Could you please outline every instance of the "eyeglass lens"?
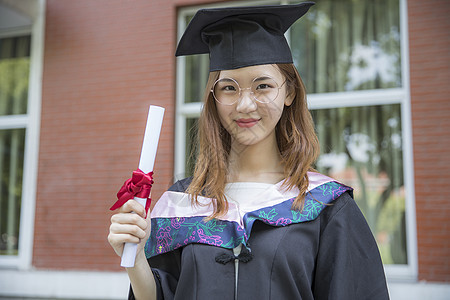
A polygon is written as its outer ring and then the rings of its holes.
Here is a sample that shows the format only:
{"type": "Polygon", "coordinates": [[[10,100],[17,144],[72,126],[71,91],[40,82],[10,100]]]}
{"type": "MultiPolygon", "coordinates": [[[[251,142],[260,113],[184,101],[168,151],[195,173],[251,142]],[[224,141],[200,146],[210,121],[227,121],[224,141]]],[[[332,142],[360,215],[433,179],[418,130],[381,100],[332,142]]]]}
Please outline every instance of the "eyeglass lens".
{"type": "Polygon", "coordinates": [[[219,102],[223,104],[229,105],[233,104],[238,101],[241,96],[242,91],[245,90],[250,89],[252,95],[255,100],[262,103],[267,103],[271,102],[277,98],[279,90],[279,86],[273,78],[269,77],[259,77],[254,79],[252,83],[250,88],[245,88],[241,89],[238,83],[234,79],[230,78],[223,78],[217,81],[216,82],[213,88],[213,95],[215,99],[219,102]]]}

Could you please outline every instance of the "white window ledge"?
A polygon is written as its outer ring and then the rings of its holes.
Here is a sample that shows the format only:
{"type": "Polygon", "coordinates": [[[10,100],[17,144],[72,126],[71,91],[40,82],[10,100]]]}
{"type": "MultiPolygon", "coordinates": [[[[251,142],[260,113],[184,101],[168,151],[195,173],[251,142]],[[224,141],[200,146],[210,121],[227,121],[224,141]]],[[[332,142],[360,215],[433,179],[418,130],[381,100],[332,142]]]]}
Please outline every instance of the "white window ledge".
{"type": "Polygon", "coordinates": [[[14,297],[58,299],[126,299],[128,294],[129,282],[126,272],[101,272],[79,271],[30,271],[8,270],[0,270],[0,299],[7,297],[14,297]]]}

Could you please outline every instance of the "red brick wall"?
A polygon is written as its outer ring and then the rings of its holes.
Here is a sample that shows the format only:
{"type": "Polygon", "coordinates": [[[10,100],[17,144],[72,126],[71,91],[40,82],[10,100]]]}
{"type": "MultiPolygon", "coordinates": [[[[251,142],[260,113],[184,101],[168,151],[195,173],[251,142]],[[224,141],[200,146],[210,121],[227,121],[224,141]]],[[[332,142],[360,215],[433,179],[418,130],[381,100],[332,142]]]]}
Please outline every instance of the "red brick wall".
{"type": "Polygon", "coordinates": [[[450,180],[450,90],[449,86],[450,74],[450,1],[444,0],[423,1],[419,0],[409,0],[408,5],[411,97],[415,186],[418,244],[419,279],[430,281],[450,281],[450,202],[446,193],[448,184],[450,180]]]}
{"type": "Polygon", "coordinates": [[[110,214],[108,209],[114,202],[116,193],[124,181],[138,165],[149,104],[164,106],[166,110],[155,167],[155,182],[153,195],[156,199],[171,183],[173,171],[173,152],[175,85],[173,56],[176,24],[174,8],[165,1],[133,1],[85,0],[69,1],[47,0],[41,131],[33,265],[38,268],[79,269],[114,269],[119,261],[107,241],[110,214]]]}

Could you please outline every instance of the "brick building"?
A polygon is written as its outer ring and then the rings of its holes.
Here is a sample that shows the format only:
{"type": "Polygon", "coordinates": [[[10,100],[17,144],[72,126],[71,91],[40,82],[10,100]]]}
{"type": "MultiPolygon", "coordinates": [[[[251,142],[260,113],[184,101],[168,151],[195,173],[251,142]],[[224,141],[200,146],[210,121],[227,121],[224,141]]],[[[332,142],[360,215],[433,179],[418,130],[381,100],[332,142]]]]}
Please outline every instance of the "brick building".
{"type": "MultiPolygon", "coordinates": [[[[194,12],[201,7],[266,4],[274,1],[146,0],[123,1],[115,0],[18,0],[0,0],[0,106],[0,171],[4,179],[0,192],[0,226],[2,243],[0,247],[0,296],[111,299],[125,297],[128,286],[127,278],[107,240],[111,206],[118,188],[137,166],[148,107],[152,103],[166,108],[155,168],[156,180],[152,193],[156,200],[175,179],[189,174],[190,130],[200,110],[200,92],[205,83],[207,63],[204,56],[174,59],[177,40],[194,12]],[[23,94],[4,92],[12,86],[22,86],[23,94]]],[[[384,0],[377,6],[368,0],[348,1],[318,0],[308,19],[288,32],[295,61],[310,93],[309,102],[315,118],[322,149],[339,149],[339,144],[328,137],[326,120],[349,114],[367,116],[355,124],[357,117],[350,117],[341,129],[346,143],[340,152],[324,151],[318,167],[370,194],[386,204],[375,214],[370,204],[364,214],[369,220],[374,216],[373,229],[382,253],[392,299],[445,299],[450,293],[449,203],[446,199],[445,188],[450,172],[450,160],[447,154],[450,143],[450,107],[448,82],[450,70],[450,1],[384,0]],[[351,141],[363,135],[371,141],[366,152],[368,159],[358,159],[350,146],[351,141]],[[343,24],[338,14],[350,8],[352,22],[343,24]],[[327,157],[346,162],[342,168],[327,162],[327,157]],[[374,64],[374,77],[361,81],[368,72],[370,63],[374,64]],[[378,125],[387,113],[386,128],[372,133],[378,125]],[[339,59],[344,53],[347,57],[345,69],[339,59]],[[363,182],[356,181],[358,171],[365,176],[363,182]],[[304,33],[314,33],[304,44],[304,33]],[[324,53],[316,49],[341,49],[324,53]],[[387,199],[380,198],[387,190],[391,193],[387,199]],[[321,61],[326,61],[325,71],[321,71],[321,61]]]]}

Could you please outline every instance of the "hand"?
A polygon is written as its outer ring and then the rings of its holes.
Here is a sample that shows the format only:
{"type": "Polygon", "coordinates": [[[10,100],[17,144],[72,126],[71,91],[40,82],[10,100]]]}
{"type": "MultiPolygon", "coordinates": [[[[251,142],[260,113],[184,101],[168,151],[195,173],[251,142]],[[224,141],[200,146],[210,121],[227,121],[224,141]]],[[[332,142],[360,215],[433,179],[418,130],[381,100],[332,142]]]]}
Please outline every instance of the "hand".
{"type": "Polygon", "coordinates": [[[122,256],[123,248],[125,242],[135,243],[138,244],[137,254],[141,253],[149,236],[151,227],[149,213],[146,220],[145,217],[145,208],[135,200],[130,199],[121,207],[117,209],[117,213],[112,216],[111,219],[110,231],[107,239],[118,256],[122,256]]]}

